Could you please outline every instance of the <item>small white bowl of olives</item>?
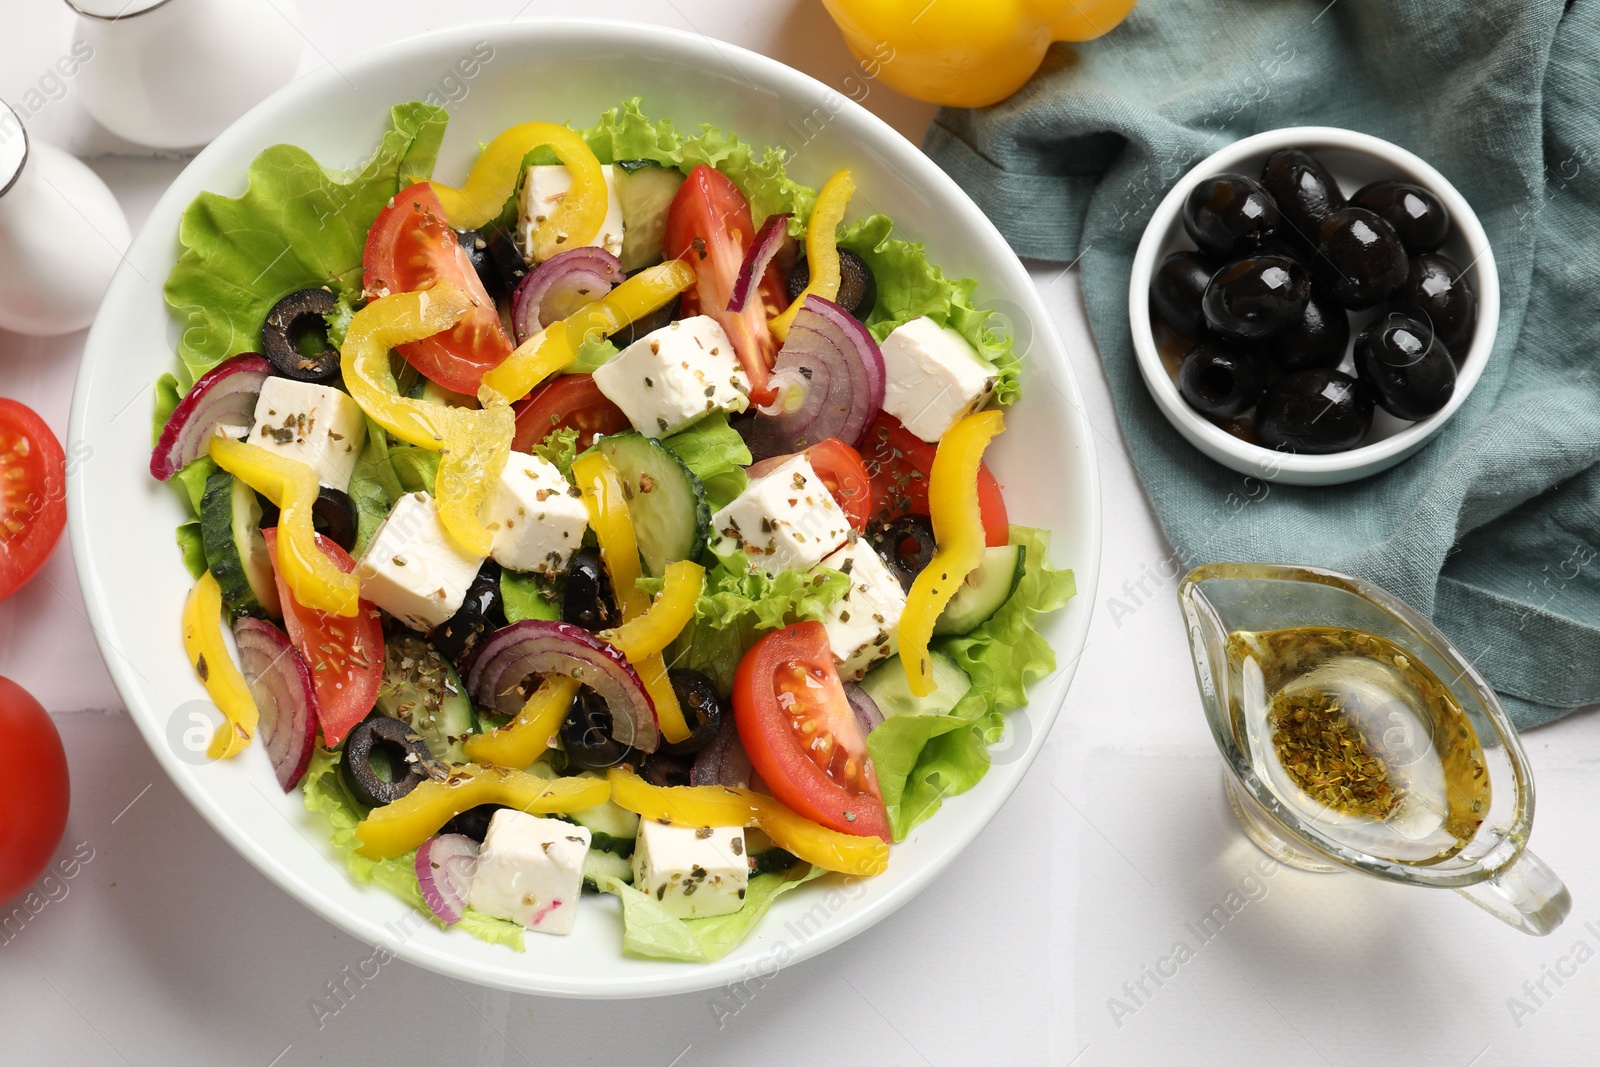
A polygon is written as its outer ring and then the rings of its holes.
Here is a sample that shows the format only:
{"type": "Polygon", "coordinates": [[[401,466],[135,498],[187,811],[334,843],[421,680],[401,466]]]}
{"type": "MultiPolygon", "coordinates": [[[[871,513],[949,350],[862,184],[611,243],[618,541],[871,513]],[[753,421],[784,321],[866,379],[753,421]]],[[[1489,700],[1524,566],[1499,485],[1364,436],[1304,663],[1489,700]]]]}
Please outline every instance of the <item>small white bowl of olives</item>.
{"type": "Polygon", "coordinates": [[[1500,308],[1495,260],[1479,219],[1459,192],[1429,164],[1403,148],[1369,135],[1331,127],[1294,127],[1264,132],[1233,143],[1199,163],[1174,186],[1157,208],[1135,254],[1129,293],[1133,345],[1146,386],[1168,420],[1196,448],[1235,471],[1289,484],[1322,485],[1352,481],[1386,470],[1416,452],[1461,406],[1479,379],[1493,346],[1500,308]]]}

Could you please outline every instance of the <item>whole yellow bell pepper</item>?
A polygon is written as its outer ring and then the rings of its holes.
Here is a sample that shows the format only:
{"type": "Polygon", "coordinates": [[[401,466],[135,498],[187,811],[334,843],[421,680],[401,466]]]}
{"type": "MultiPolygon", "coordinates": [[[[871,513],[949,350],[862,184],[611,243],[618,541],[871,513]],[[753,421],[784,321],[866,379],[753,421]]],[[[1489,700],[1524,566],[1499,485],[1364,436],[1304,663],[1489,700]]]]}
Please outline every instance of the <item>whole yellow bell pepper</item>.
{"type": "Polygon", "coordinates": [[[832,871],[865,877],[878,875],[887,869],[889,846],[881,839],[840,833],[803,818],[772,797],[746,789],[721,786],[691,786],[659,787],[643,781],[627,766],[612,768],[608,774],[613,802],[645,818],[691,827],[759,827],[775,844],[801,860],[832,871]]]}
{"type": "Polygon", "coordinates": [[[611,786],[601,778],[573,777],[547,779],[519,770],[468,764],[452,767],[448,776],[441,779],[428,778],[401,799],[373,810],[356,826],[355,835],[361,843],[356,852],[374,860],[403,855],[424,842],[456,815],[484,803],[500,804],[531,814],[556,814],[581,810],[608,800],[611,786]]]}
{"type": "Polygon", "coordinates": [[[981,562],[986,543],[977,483],[983,453],[992,438],[1005,428],[1001,411],[987,410],[963,417],[940,440],[929,475],[929,510],[937,548],[930,562],[917,576],[910,591],[898,626],[900,656],[911,692],[919,697],[934,692],[928,648],[935,623],[961,584],[981,562]]]}
{"type": "Polygon", "coordinates": [[[913,98],[945,106],[980,107],[999,102],[1020,88],[1039,67],[1052,41],[1083,42],[1102,36],[1125,19],[1138,0],[935,0],[822,0],[866,74],[913,98]]]}
{"type": "Polygon", "coordinates": [[[215,732],[207,748],[207,756],[214,759],[231,757],[249,745],[258,724],[259,712],[243,676],[233,662],[222,636],[220,586],[208,570],[190,591],[182,615],[182,635],[186,654],[208,693],[226,720],[215,732]]]}
{"type": "Polygon", "coordinates": [[[808,296],[817,295],[829,300],[836,300],[841,282],[840,258],[837,247],[837,229],[842,222],[848,202],[856,188],[850,171],[846,169],[837,172],[827,181],[819,192],[807,225],[805,240],[809,279],[804,289],[788,308],[770,321],[769,325],[774,337],[781,342],[786,340],[788,329],[808,296]]]}

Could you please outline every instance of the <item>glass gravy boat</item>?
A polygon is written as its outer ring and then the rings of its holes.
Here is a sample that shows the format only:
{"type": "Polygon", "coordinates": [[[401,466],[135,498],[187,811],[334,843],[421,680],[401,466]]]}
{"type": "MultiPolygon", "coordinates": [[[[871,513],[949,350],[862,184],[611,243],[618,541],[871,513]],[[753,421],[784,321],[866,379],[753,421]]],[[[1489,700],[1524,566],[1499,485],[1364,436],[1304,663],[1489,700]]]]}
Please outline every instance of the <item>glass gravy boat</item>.
{"type": "Polygon", "coordinates": [[[1347,868],[1403,883],[1454,889],[1499,919],[1532,935],[1548,934],[1563,922],[1572,904],[1568,890],[1551,869],[1526,848],[1534,807],[1534,786],[1524,750],[1495,693],[1442,634],[1410,607],[1368,582],[1327,570],[1289,565],[1221,563],[1199,566],[1185,577],[1178,592],[1205,711],[1224,762],[1224,786],[1230,805],[1250,840],[1284,864],[1310,871],[1332,872],[1347,868]],[[1357,739],[1353,766],[1369,775],[1359,786],[1366,809],[1353,807],[1314,765],[1309,771],[1296,737],[1329,737],[1327,717],[1304,724],[1306,708],[1325,717],[1332,706],[1336,729],[1357,739]]]}

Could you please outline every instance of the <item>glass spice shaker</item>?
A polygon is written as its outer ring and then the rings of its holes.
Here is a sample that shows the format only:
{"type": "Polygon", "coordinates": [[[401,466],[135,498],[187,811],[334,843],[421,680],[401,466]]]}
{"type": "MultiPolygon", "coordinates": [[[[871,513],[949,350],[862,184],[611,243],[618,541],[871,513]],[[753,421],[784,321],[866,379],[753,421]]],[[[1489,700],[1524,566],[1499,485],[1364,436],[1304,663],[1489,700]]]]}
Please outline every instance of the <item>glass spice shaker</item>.
{"type": "Polygon", "coordinates": [[[86,109],[106,128],[126,140],[159,148],[178,149],[204,145],[251,107],[291,80],[299,64],[303,44],[293,0],[65,0],[78,16],[75,40],[93,51],[77,77],[86,109]]]}
{"type": "Polygon", "coordinates": [[[0,101],[0,328],[33,335],[58,335],[88,327],[130,240],[128,225],[118,202],[100,178],[82,162],[54,146],[30,141],[17,113],[0,101]]]}

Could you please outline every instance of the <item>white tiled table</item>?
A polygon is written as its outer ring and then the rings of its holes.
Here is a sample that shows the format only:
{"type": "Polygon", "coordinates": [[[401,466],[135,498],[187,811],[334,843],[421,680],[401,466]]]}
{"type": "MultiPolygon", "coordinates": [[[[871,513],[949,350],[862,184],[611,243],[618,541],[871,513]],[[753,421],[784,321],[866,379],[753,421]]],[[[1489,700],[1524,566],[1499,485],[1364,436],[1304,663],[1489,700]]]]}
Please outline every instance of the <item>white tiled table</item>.
{"type": "MultiPolygon", "coordinates": [[[[29,1064],[596,1063],[670,1064],[832,1061],[890,1064],[1362,1063],[1513,1064],[1593,1063],[1600,1043],[1600,861],[1592,858],[1594,813],[1600,810],[1600,725],[1587,713],[1527,737],[1541,791],[1536,848],[1570,882],[1576,903],[1569,925],[1543,941],[1510,932],[1453,895],[1402,889],[1355,877],[1259,871],[1260,855],[1238,835],[1220,796],[1216,758],[1199,710],[1171,587],[1153,577],[1168,552],[1125,454],[1072,276],[1046,264],[1033,273],[1070,347],[1095,427],[1105,494],[1105,553],[1096,623],[1066,709],[1037,766],[982,839],[925,895],[860,938],[739,998],[717,993],[611,1005],[532,998],[467,986],[394,961],[363,984],[348,978],[372,951],[318,919],[257,874],[202,822],[163,777],[128,719],[93,647],[65,541],[38,580],[0,607],[0,671],[27,686],[56,714],[72,760],[73,810],[63,850],[93,850],[80,875],[0,947],[0,1063],[29,1064]],[[332,981],[345,983],[347,1006],[330,1018],[310,1007],[332,981]],[[1220,906],[1228,921],[1201,939],[1201,919],[1220,906]],[[1111,618],[1109,596],[1140,608],[1111,618]]],[[[581,5],[532,0],[523,16],[598,12],[705,32],[772,54],[838,87],[853,64],[815,0],[678,0],[581,5]]],[[[347,0],[301,15],[307,70],[373,44],[461,18],[512,18],[524,0],[486,0],[447,17],[440,2],[347,0]]],[[[151,158],[93,126],[68,86],[33,119],[33,135],[84,154],[118,194],[135,228],[184,160],[151,158]]],[[[0,333],[0,393],[29,402],[63,435],[82,334],[46,342],[0,333]]],[[[7,31],[0,39],[0,97],[20,100],[68,45],[71,19],[58,0],[7,0],[7,31]]],[[[932,110],[875,87],[866,103],[916,141],[932,110]]]]}

